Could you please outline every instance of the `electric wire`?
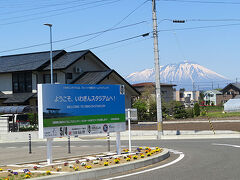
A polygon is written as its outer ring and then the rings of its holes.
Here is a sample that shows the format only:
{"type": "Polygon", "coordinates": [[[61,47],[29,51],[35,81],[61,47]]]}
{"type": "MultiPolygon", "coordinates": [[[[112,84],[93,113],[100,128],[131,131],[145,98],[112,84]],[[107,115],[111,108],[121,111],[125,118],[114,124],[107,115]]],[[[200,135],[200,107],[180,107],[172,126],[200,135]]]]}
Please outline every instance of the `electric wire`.
{"type": "Polygon", "coordinates": [[[92,49],[100,48],[111,45],[119,43],[126,41],[127,41],[141,37],[142,37],[146,36],[144,35],[149,33],[147,33],[145,33],[143,34],[131,37],[124,39],[109,43],[97,46],[90,48],[89,47],[90,51],[92,49]]]}
{"type": "Polygon", "coordinates": [[[196,3],[211,4],[229,4],[236,5],[240,5],[240,2],[234,2],[230,1],[232,2],[224,1],[203,1],[195,0],[197,1],[189,0],[156,0],[159,1],[172,2],[176,2],[191,3],[196,3]]]}
{"type": "Polygon", "coordinates": [[[118,2],[121,0],[114,0],[116,1],[112,1],[110,2],[104,3],[97,5],[92,6],[84,8],[73,10],[60,13],[53,14],[51,15],[47,15],[45,16],[32,18],[23,20],[16,21],[5,23],[1,23],[0,26],[9,25],[13,24],[26,22],[31,21],[38,19],[41,19],[50,17],[62,15],[64,14],[76,12],[76,11],[89,9],[102,6],[109,4],[112,4],[116,2],[118,2]]]}
{"type": "MultiPolygon", "coordinates": [[[[17,19],[25,17],[33,16],[41,14],[51,13],[53,12],[57,12],[69,9],[76,8],[93,4],[98,3],[103,1],[104,0],[97,0],[99,1],[84,3],[86,4],[72,5],[67,7],[56,9],[46,11],[40,12],[29,14],[22,15],[13,17],[5,18],[0,19],[0,21],[10,20],[12,19],[16,19],[17,17],[17,19]]],[[[110,0],[106,0],[104,1],[109,1],[110,0]]]]}
{"type": "Polygon", "coordinates": [[[15,11],[17,10],[3,13],[0,13],[0,15],[4,15],[7,14],[5,15],[14,14],[21,12],[21,13],[24,12],[32,11],[45,8],[51,8],[53,5],[54,7],[59,6],[66,5],[67,3],[71,3],[82,2],[86,0],[73,0],[75,1],[70,1],[62,3],[54,4],[43,5],[39,7],[32,8],[19,10],[17,11],[15,11]]]}
{"type": "MultiPolygon", "coordinates": [[[[149,34],[147,33],[145,33],[143,34],[131,37],[117,41],[101,45],[93,47],[88,48],[86,49],[93,50],[91,49],[96,49],[108,46],[115,44],[121,43],[127,41],[134,39],[136,39],[140,37],[145,37],[146,34],[149,34]]],[[[31,62],[16,64],[19,66],[29,64],[31,64],[35,62],[37,62],[40,60],[34,60],[36,61],[31,61],[31,62]]],[[[16,67],[16,65],[11,65],[13,66],[8,66],[5,68],[10,68],[11,70],[11,67],[16,67]]],[[[9,71],[9,69],[6,69],[6,71],[9,71]]],[[[1,59],[1,55],[0,57],[1,59]]]]}
{"type": "Polygon", "coordinates": [[[239,26],[240,24],[240,23],[236,23],[238,24],[228,24],[214,25],[203,26],[193,27],[183,28],[169,29],[162,29],[157,32],[164,32],[176,30],[175,31],[187,30],[202,29],[210,28],[221,27],[235,26],[239,26]]]}
{"type": "MultiPolygon", "coordinates": [[[[146,21],[140,21],[142,22],[133,23],[135,24],[130,24],[123,26],[115,28],[109,29],[108,29],[101,31],[96,32],[82,35],[77,36],[63,39],[54,41],[51,43],[57,43],[71,40],[81,38],[90,36],[98,34],[105,32],[117,30],[130,27],[142,24],[148,22],[146,21]]],[[[0,53],[2,53],[14,51],[25,49],[41,46],[50,44],[48,43],[40,43],[42,44],[38,44],[27,46],[11,49],[0,51],[0,53]]]]}
{"type": "MultiPolygon", "coordinates": [[[[110,31],[111,29],[116,27],[124,21],[136,11],[140,8],[147,2],[149,1],[147,0],[145,1],[138,6],[133,10],[126,16],[121,20],[110,28],[109,29],[110,31]]],[[[70,46],[65,47],[64,49],[65,49],[79,45],[89,41],[98,37],[105,33],[106,32],[102,32],[102,33],[88,39],[78,43],[74,44],[70,46]]]]}

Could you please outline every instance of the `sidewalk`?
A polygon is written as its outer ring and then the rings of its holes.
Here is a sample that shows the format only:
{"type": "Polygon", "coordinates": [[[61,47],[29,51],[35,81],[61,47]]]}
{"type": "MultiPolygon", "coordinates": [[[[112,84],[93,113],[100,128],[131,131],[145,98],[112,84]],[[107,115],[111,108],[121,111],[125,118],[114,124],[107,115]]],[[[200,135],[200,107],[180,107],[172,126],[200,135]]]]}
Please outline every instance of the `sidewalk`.
{"type": "MultiPolygon", "coordinates": [[[[163,135],[162,135],[161,139],[198,139],[219,138],[240,138],[240,132],[235,131],[217,130],[216,129],[215,134],[211,131],[196,131],[190,130],[192,131],[186,130],[166,130],[168,131],[163,131],[163,135]]],[[[0,143],[15,142],[28,142],[29,140],[29,134],[31,134],[31,141],[46,141],[46,139],[39,139],[38,136],[38,132],[24,132],[19,133],[11,133],[3,135],[0,135],[0,143]]],[[[136,131],[131,131],[131,139],[134,140],[156,140],[157,138],[157,131],[155,130],[141,131],[134,130],[136,131]]],[[[71,137],[71,141],[95,141],[97,140],[102,141],[106,141],[107,139],[107,135],[105,134],[100,134],[96,135],[88,135],[76,137],[71,137]]],[[[128,131],[124,131],[126,132],[121,132],[121,140],[128,140],[129,136],[128,131]]],[[[54,141],[68,141],[68,140],[67,136],[62,138],[54,138],[54,141]]],[[[110,133],[110,140],[115,140],[116,138],[116,133],[110,133]]]]}

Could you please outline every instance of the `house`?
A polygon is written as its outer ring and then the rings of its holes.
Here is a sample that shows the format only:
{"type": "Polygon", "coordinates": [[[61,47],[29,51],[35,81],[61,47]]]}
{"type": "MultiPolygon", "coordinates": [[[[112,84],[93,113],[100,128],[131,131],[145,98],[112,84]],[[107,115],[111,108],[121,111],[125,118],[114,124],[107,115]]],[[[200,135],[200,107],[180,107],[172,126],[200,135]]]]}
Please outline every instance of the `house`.
{"type": "Polygon", "coordinates": [[[230,99],[232,99],[239,95],[240,95],[240,83],[231,83],[229,84],[221,90],[222,94],[220,101],[223,103],[227,102],[230,99]]]}
{"type": "Polygon", "coordinates": [[[185,89],[179,89],[181,90],[177,90],[176,93],[175,98],[176,96],[175,100],[184,103],[185,107],[189,107],[194,105],[194,103],[198,101],[200,96],[200,91],[185,91],[185,89]]]}
{"type": "MultiPolygon", "coordinates": [[[[174,100],[174,95],[175,91],[173,87],[177,85],[171,84],[167,84],[161,83],[160,87],[161,89],[161,95],[163,99],[165,102],[169,102],[174,100]]],[[[155,90],[155,83],[151,82],[146,82],[144,83],[132,84],[133,87],[138,90],[141,94],[148,93],[152,95],[152,98],[155,98],[156,91],[155,90]]]]}
{"type": "Polygon", "coordinates": [[[206,91],[202,94],[204,94],[204,104],[207,105],[219,105],[223,102],[221,102],[222,92],[215,90],[208,90],[210,91],[206,91]]]}
{"type": "MultiPolygon", "coordinates": [[[[0,105],[31,105],[36,107],[37,103],[37,84],[50,83],[50,64],[49,51],[41,52],[3,56],[0,57],[0,105]]],[[[67,52],[64,50],[53,51],[53,79],[54,83],[67,84],[120,84],[125,86],[125,98],[126,108],[131,107],[131,101],[132,97],[141,95],[140,93],[121,76],[114,70],[109,68],[108,66],[93,53],[89,50],[67,52]]]]}

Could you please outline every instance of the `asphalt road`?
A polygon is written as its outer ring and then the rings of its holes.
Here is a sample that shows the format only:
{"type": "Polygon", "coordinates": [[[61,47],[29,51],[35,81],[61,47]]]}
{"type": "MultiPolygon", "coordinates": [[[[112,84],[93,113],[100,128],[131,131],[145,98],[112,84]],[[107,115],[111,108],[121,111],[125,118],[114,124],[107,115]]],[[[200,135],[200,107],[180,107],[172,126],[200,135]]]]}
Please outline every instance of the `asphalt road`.
{"type": "MultiPolygon", "coordinates": [[[[135,146],[156,146],[163,147],[175,150],[184,154],[183,159],[179,160],[180,154],[171,153],[171,157],[163,162],[132,172],[127,172],[123,174],[116,174],[110,177],[102,177],[102,179],[110,179],[115,176],[116,178],[113,179],[132,180],[157,180],[161,179],[166,180],[230,180],[236,180],[240,179],[240,155],[240,139],[211,139],[197,140],[163,140],[159,141],[155,140],[144,140],[146,141],[138,140],[131,143],[135,146]],[[175,161],[177,162],[165,167],[162,166],[175,161]],[[128,176],[126,177],[118,177],[122,175],[128,176]],[[130,173],[136,173],[133,175],[130,173]]],[[[36,160],[46,160],[46,151],[45,142],[34,142],[32,148],[33,154],[28,154],[28,148],[27,143],[1,143],[0,146],[1,151],[0,156],[0,164],[10,164],[16,162],[20,162],[36,160]]],[[[107,145],[106,141],[94,140],[89,141],[84,141],[72,142],[71,154],[68,154],[67,142],[54,142],[53,147],[53,155],[55,159],[62,156],[70,156],[94,153],[94,152],[107,150],[107,145]]],[[[127,146],[127,141],[122,141],[123,145],[127,146]]],[[[112,147],[112,150],[115,143],[111,141],[112,147]]]]}

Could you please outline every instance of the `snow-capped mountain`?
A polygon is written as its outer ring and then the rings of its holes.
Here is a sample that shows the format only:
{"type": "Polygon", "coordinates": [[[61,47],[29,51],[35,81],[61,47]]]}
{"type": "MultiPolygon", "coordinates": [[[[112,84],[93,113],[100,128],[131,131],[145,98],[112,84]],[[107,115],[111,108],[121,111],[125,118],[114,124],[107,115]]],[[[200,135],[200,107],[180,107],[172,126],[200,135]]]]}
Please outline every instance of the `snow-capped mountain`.
{"type": "MultiPolygon", "coordinates": [[[[192,86],[193,83],[202,83],[221,82],[229,80],[225,77],[219,74],[200,65],[199,64],[186,61],[178,64],[171,64],[160,67],[160,73],[161,83],[171,83],[179,85],[187,84],[192,86]]],[[[155,80],[155,71],[152,67],[152,69],[146,69],[142,71],[132,73],[125,78],[131,83],[150,82],[154,82],[155,80]]]]}

